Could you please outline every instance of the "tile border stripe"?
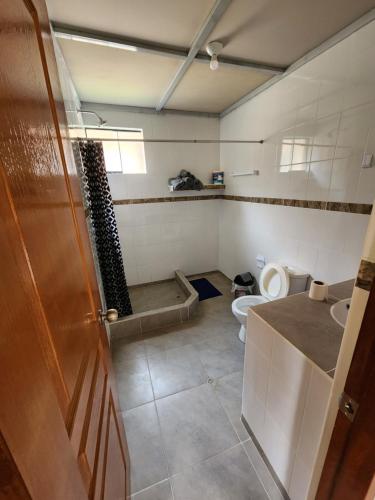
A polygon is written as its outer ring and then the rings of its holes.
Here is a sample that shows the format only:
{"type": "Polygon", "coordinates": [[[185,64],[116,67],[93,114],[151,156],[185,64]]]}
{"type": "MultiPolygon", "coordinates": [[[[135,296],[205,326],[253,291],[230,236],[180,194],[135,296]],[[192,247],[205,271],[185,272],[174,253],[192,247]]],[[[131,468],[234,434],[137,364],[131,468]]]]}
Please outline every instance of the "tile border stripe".
{"type": "Polygon", "coordinates": [[[375,262],[373,262],[362,259],[360,265],[355,285],[356,286],[365,290],[370,291],[373,283],[375,279],[375,262]]]}
{"type": "Polygon", "coordinates": [[[167,197],[143,198],[129,199],[113,200],[113,205],[130,205],[139,204],[183,202],[192,201],[215,200],[221,199],[231,201],[238,201],[252,203],[265,204],[292,207],[351,213],[362,214],[367,215],[371,214],[373,206],[370,204],[311,200],[305,200],[282,198],[254,197],[231,195],[216,194],[214,195],[197,195],[193,196],[167,197]]]}
{"type": "Polygon", "coordinates": [[[198,196],[192,196],[170,197],[144,198],[114,200],[113,199],[113,204],[116,205],[143,204],[155,203],[174,202],[199,201],[203,200],[222,199],[222,195],[202,195],[198,196]]]}
{"type": "Polygon", "coordinates": [[[282,198],[254,197],[223,195],[223,199],[234,201],[240,201],[254,203],[275,205],[299,208],[303,208],[333,211],[352,213],[364,214],[368,215],[371,214],[372,206],[371,204],[366,204],[343,202],[337,202],[313,200],[306,200],[282,198]]]}

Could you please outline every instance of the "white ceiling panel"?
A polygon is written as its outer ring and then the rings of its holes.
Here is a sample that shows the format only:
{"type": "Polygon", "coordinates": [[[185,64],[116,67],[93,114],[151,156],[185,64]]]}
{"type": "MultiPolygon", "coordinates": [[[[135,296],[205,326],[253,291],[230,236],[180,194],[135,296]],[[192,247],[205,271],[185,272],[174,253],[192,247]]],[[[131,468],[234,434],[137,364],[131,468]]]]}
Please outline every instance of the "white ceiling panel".
{"type": "Polygon", "coordinates": [[[220,112],[247,93],[270,78],[270,75],[258,71],[246,69],[237,69],[221,65],[218,70],[214,71],[210,70],[209,65],[198,62],[194,62],[168,102],[167,108],[207,112],[220,112]]]}
{"type": "Polygon", "coordinates": [[[142,39],[149,41],[178,46],[185,48],[190,46],[194,36],[209,13],[215,0],[78,0],[46,0],[51,21],[83,27],[87,29],[95,30],[142,39]]]}
{"type": "Polygon", "coordinates": [[[222,53],[228,56],[252,60],[265,63],[282,66],[287,66],[352,22],[375,6],[375,0],[233,0],[225,13],[208,39],[223,41],[225,46],[222,53]]]}
{"type": "Polygon", "coordinates": [[[78,93],[81,100],[86,101],[113,104],[154,107],[158,103],[165,89],[181,63],[178,59],[122,50],[68,40],[58,40],[78,93]]]}
{"type": "MultiPolygon", "coordinates": [[[[233,0],[206,41],[219,40],[225,44],[222,55],[282,67],[286,67],[371,9],[375,7],[375,0],[233,0]]],[[[51,20],[55,22],[126,37],[188,49],[214,4],[215,0],[81,0],[47,0],[51,20]]],[[[166,91],[183,59],[122,50],[59,39],[64,55],[81,99],[86,101],[137,106],[155,107],[166,91]]],[[[195,61],[177,87],[166,107],[185,110],[220,112],[268,79],[271,75],[252,70],[221,65],[218,72],[210,71],[208,65],[195,61]]]]}

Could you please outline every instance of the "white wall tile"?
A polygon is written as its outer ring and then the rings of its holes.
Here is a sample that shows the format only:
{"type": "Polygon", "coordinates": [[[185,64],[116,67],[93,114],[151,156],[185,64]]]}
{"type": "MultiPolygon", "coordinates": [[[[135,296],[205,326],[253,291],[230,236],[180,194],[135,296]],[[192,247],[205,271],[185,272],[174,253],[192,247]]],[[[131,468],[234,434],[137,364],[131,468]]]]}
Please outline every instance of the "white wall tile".
{"type": "Polygon", "coordinates": [[[318,368],[315,365],[312,370],[306,400],[299,443],[297,453],[297,458],[302,460],[306,465],[311,467],[313,465],[318,447],[326,413],[333,380],[318,368]]]}
{"type": "MultiPolygon", "coordinates": [[[[272,351],[273,334],[270,330],[269,325],[263,321],[260,317],[251,310],[249,310],[247,321],[247,333],[250,340],[257,348],[264,357],[269,360],[271,359],[272,351]]],[[[249,356],[253,356],[250,352],[252,348],[246,346],[246,351],[249,351],[249,356]]]]}
{"type": "MultiPolygon", "coordinates": [[[[375,72],[371,63],[375,56],[375,22],[373,22],[303,66],[293,73],[220,120],[220,133],[222,138],[261,137],[265,139],[259,177],[246,177],[230,178],[228,173],[233,170],[233,165],[245,167],[237,153],[234,145],[227,144],[220,147],[221,164],[227,175],[227,193],[233,195],[254,196],[362,203],[373,203],[375,196],[375,166],[367,169],[361,168],[363,152],[375,153],[375,72]]],[[[234,203],[225,201],[221,212],[219,236],[219,266],[229,277],[248,270],[259,277],[255,262],[256,253],[264,254],[267,261],[287,258],[310,272],[314,277],[329,281],[338,281],[355,275],[361,255],[360,251],[369,217],[362,214],[353,219],[350,214],[337,214],[313,210],[234,203]]]]}
{"type": "Polygon", "coordinates": [[[265,256],[266,262],[277,261],[285,261],[292,265],[297,265],[308,272],[316,279],[321,279],[330,283],[355,277],[357,271],[369,216],[357,214],[350,214],[309,209],[300,209],[278,206],[225,201],[220,212],[219,251],[219,267],[227,276],[232,277],[241,272],[249,271],[259,278],[260,271],[256,266],[256,257],[258,253],[265,256]]]}
{"type": "Polygon", "coordinates": [[[280,334],[273,334],[272,357],[272,371],[276,372],[272,376],[276,384],[276,378],[279,377],[279,380],[287,391],[292,392],[296,395],[304,394],[308,380],[310,375],[311,367],[305,356],[287,341],[280,334]]]}
{"type": "Polygon", "coordinates": [[[311,465],[307,466],[297,455],[294,464],[293,469],[288,490],[288,493],[290,500],[307,500],[308,490],[311,480],[313,472],[311,465]]]}
{"type": "Polygon", "coordinates": [[[332,386],[332,379],[309,360],[266,323],[250,310],[248,318],[244,373],[242,413],[283,485],[293,500],[305,500],[307,493],[322,432],[332,386]]]}
{"type": "Polygon", "coordinates": [[[292,443],[285,438],[282,428],[273,420],[269,412],[266,409],[264,428],[264,434],[262,446],[265,453],[272,466],[285,488],[288,489],[292,472],[295,459],[295,449],[292,443]]]}
{"type": "Polygon", "coordinates": [[[219,201],[214,201],[121,205],[116,205],[116,215],[126,274],[129,284],[134,284],[171,278],[176,268],[190,274],[218,269],[218,235],[219,201]]]}
{"type": "Polygon", "coordinates": [[[333,159],[337,141],[338,129],[340,121],[340,114],[335,114],[319,119],[315,122],[315,132],[313,142],[311,157],[312,162],[333,159]]]}
{"type": "MultiPolygon", "coordinates": [[[[212,169],[224,168],[227,194],[250,196],[372,203],[375,195],[375,167],[363,170],[361,163],[363,152],[375,152],[375,73],[370,63],[375,57],[375,23],[371,23],[310,62],[222,119],[174,115],[154,115],[129,112],[120,107],[92,104],[92,108],[108,120],[108,126],[142,127],[146,138],[265,139],[264,145],[208,144],[145,144],[148,173],[144,175],[109,175],[113,199],[168,196],[167,179],[183,168],[189,169],[205,182],[209,182],[212,169]],[[257,168],[260,172],[259,177],[232,177],[230,172],[257,168]]],[[[315,276],[327,281],[344,279],[357,269],[361,244],[368,218],[361,215],[356,219],[347,214],[338,218],[330,213],[309,210],[223,201],[163,204],[147,206],[135,205],[115,207],[125,261],[133,280],[152,275],[168,276],[170,271],[159,247],[159,261],[150,251],[142,262],[139,257],[138,247],[176,243],[169,254],[170,262],[182,266],[190,272],[206,271],[218,267],[229,276],[248,270],[259,276],[255,263],[257,253],[263,253],[267,260],[286,260],[305,268],[315,276]],[[138,228],[136,232],[129,231],[130,226],[138,228]],[[149,270],[155,265],[159,266],[158,270],[149,270]]]]}
{"type": "Polygon", "coordinates": [[[270,372],[270,358],[267,358],[257,346],[250,340],[248,351],[246,355],[247,361],[247,369],[246,373],[247,379],[250,383],[254,396],[265,405],[267,396],[269,374],[270,372]]]}
{"type": "Polygon", "coordinates": [[[333,382],[331,378],[315,366],[313,366],[306,398],[306,402],[295,460],[290,485],[288,491],[291,500],[306,500],[314,465],[321,437],[333,382]]]}
{"type": "Polygon", "coordinates": [[[349,202],[355,200],[357,191],[358,181],[358,174],[360,167],[360,158],[346,157],[348,158],[334,159],[332,165],[332,172],[329,193],[329,201],[338,201],[349,202]]]}
{"type": "MultiPolygon", "coordinates": [[[[218,269],[218,201],[197,202],[164,203],[158,204],[116,205],[115,210],[127,279],[130,285],[173,277],[173,271],[179,268],[190,274],[218,269]]],[[[113,200],[155,197],[196,195],[196,192],[170,193],[167,186],[168,178],[176,176],[182,168],[190,171],[205,183],[211,182],[211,172],[220,168],[219,144],[207,144],[145,143],[145,150],[147,174],[117,175],[108,175],[113,200]]],[[[109,127],[131,127],[143,129],[145,138],[176,139],[219,139],[219,119],[213,118],[167,114],[157,115],[124,111],[123,107],[92,104],[90,108],[96,111],[106,119],[109,127]]],[[[253,153],[248,151],[239,158],[250,158],[253,153]]],[[[256,155],[252,160],[258,162],[256,155]]],[[[262,154],[261,147],[257,155],[262,154]]]]}

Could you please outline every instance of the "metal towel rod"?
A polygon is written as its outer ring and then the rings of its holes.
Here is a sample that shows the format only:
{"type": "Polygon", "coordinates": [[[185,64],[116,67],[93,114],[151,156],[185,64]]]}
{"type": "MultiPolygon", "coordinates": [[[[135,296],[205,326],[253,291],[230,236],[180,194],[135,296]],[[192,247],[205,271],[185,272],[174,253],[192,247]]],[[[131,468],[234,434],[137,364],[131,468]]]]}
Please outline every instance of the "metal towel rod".
{"type": "Polygon", "coordinates": [[[253,171],[237,172],[232,172],[232,174],[230,174],[234,177],[241,176],[258,176],[259,174],[259,170],[251,170],[253,171]]]}
{"type": "Polygon", "coordinates": [[[71,137],[71,140],[85,141],[104,142],[118,141],[119,142],[132,142],[155,143],[195,143],[199,144],[206,143],[221,143],[219,144],[228,143],[248,143],[263,144],[264,140],[223,140],[189,139],[144,139],[114,138],[97,138],[71,137]]]}
{"type": "MultiPolygon", "coordinates": [[[[77,140],[84,141],[91,140],[95,142],[109,142],[113,141],[126,142],[160,143],[195,143],[199,144],[206,143],[216,143],[223,144],[227,143],[250,144],[263,144],[265,139],[255,140],[229,140],[197,139],[144,139],[118,138],[88,138],[86,130],[101,130],[117,132],[132,132],[137,133],[141,131],[138,129],[128,129],[124,128],[118,129],[106,127],[105,128],[99,127],[70,125],[68,129],[73,130],[79,129],[80,130],[84,129],[87,137],[70,137],[71,140],[77,140]]],[[[78,110],[79,113],[88,113],[96,115],[100,121],[101,125],[107,123],[102,117],[95,112],[92,111],[78,110]]]]}

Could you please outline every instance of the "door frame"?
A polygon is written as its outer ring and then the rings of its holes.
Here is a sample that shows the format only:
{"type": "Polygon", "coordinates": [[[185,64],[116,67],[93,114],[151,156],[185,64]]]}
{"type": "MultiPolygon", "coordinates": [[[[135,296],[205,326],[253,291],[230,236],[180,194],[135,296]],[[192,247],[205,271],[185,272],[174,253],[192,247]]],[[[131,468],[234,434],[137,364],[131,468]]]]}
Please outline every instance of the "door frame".
{"type": "Polygon", "coordinates": [[[319,484],[316,500],[360,500],[368,498],[369,489],[374,485],[375,465],[375,279],[373,279],[366,307],[344,389],[345,398],[340,404],[319,484]],[[348,395],[354,401],[354,412],[353,416],[345,414],[344,404],[348,395]],[[359,408],[355,408],[357,402],[359,408]]]}

